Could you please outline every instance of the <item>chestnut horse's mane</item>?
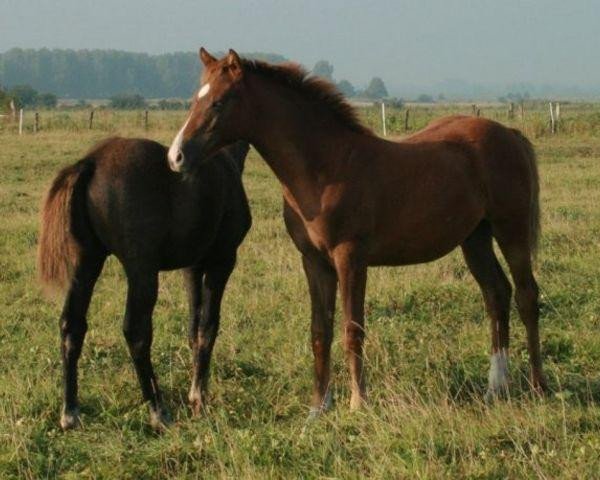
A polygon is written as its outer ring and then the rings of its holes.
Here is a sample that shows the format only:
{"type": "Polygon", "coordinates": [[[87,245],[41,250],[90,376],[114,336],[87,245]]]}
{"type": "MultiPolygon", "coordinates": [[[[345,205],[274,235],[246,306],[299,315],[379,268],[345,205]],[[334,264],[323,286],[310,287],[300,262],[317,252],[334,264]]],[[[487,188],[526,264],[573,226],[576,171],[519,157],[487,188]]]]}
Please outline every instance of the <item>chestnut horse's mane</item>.
{"type": "Polygon", "coordinates": [[[354,108],[345,100],[334,84],[322,78],[310,75],[302,66],[294,63],[286,63],[275,65],[257,60],[242,59],[242,63],[245,70],[259,75],[286,86],[298,92],[311,101],[317,102],[331,112],[342,123],[354,132],[373,135],[372,131],[361,123],[354,108]]]}

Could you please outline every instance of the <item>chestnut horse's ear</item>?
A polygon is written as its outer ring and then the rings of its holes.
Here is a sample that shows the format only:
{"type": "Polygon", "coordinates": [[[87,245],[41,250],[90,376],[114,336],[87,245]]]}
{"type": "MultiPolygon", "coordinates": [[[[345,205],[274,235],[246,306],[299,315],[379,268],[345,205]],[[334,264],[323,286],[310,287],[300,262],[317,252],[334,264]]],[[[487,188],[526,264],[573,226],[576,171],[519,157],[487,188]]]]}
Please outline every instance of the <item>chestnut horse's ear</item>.
{"type": "Polygon", "coordinates": [[[227,58],[227,64],[234,70],[242,71],[242,62],[238,54],[232,49],[230,49],[227,58]]]}
{"type": "Polygon", "coordinates": [[[201,47],[199,51],[199,57],[202,62],[204,66],[208,66],[213,63],[217,61],[217,59],[213,56],[203,47],[201,47]]]}

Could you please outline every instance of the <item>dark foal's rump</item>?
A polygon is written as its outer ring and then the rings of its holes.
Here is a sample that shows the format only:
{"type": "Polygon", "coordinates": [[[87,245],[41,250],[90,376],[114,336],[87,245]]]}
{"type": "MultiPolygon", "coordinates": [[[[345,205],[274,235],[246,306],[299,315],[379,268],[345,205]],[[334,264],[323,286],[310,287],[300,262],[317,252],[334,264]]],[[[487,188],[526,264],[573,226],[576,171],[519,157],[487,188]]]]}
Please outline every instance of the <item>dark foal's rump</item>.
{"type": "Polygon", "coordinates": [[[205,399],[209,361],[218,329],[221,298],[226,284],[235,264],[237,250],[251,225],[250,212],[241,179],[245,158],[249,148],[247,142],[238,142],[223,150],[184,175],[174,173],[168,168],[165,147],[150,140],[111,138],[99,144],[80,161],[62,170],[54,180],[43,205],[38,255],[38,273],[43,285],[67,291],[60,323],[64,389],[64,404],[61,420],[62,428],[74,427],[78,422],[77,365],[87,327],[86,315],[94,286],[107,256],[113,253],[123,265],[128,281],[127,304],[123,329],[145,399],[150,405],[152,422],[157,428],[165,423],[158,384],[150,360],[152,330],[152,311],[156,301],[159,270],[183,269],[190,307],[189,341],[193,351],[193,377],[189,400],[197,413],[201,408],[205,399]]]}

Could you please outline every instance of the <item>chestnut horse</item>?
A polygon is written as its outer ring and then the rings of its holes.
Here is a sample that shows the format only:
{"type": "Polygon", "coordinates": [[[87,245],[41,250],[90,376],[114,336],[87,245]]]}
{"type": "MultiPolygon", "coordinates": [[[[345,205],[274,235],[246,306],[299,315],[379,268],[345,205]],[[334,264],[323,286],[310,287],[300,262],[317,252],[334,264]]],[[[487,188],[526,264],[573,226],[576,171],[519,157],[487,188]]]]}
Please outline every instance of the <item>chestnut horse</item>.
{"type": "Polygon", "coordinates": [[[492,241],[495,237],[507,262],[514,281],[519,314],[526,327],[533,389],[540,392],[544,386],[538,334],[538,288],[531,269],[539,233],[539,186],[535,156],[531,143],[519,132],[487,119],[459,116],[444,118],[403,141],[393,142],[379,138],[358,122],[354,110],[343,100],[333,85],[320,78],[312,77],[297,65],[275,65],[242,59],[232,50],[220,61],[201,48],[200,57],[205,67],[201,80],[202,85],[192,105],[188,118],[171,147],[168,161],[175,172],[207,157],[222,146],[243,138],[256,148],[283,185],[285,226],[302,256],[312,304],[312,345],[315,362],[315,379],[311,414],[317,414],[330,405],[330,352],[337,283],[342,305],[345,352],[351,378],[351,408],[359,407],[365,399],[365,377],[363,363],[364,305],[368,266],[417,264],[438,259],[460,245],[470,271],[481,288],[491,323],[491,363],[487,399],[507,389],[508,379],[509,313],[512,288],[494,253],[492,241]]]}
{"type": "Polygon", "coordinates": [[[193,373],[189,399],[195,412],[201,408],[205,397],[209,363],[218,328],[222,294],[235,263],[237,249],[250,227],[251,219],[248,204],[241,181],[241,174],[248,147],[247,142],[239,142],[218,153],[185,176],[174,173],[167,167],[167,149],[156,142],[140,139],[111,138],[98,145],[76,164],[66,167],[56,177],[44,202],[38,254],[38,268],[41,280],[47,285],[68,289],[60,321],[64,398],[60,424],[64,430],[79,424],[79,406],[77,398],[77,365],[87,328],[86,315],[94,286],[108,255],[113,253],[124,267],[128,284],[127,299],[123,330],[142,390],[144,400],[149,403],[152,426],[161,429],[167,421],[150,356],[152,337],[152,313],[157,297],[159,270],[184,269],[190,309],[189,340],[193,356],[193,373]]]}

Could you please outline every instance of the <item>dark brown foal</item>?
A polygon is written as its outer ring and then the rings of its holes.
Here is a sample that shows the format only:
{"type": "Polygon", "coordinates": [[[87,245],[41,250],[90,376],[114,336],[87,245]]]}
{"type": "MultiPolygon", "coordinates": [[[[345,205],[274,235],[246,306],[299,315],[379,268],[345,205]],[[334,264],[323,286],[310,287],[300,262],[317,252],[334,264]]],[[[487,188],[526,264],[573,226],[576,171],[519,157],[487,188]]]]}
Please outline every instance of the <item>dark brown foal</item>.
{"type": "Polygon", "coordinates": [[[152,426],[161,428],[167,423],[160,392],[151,361],[152,317],[158,290],[158,274],[160,270],[184,269],[190,304],[190,325],[189,338],[193,359],[192,383],[189,398],[194,412],[198,413],[205,403],[209,364],[218,329],[221,301],[226,284],[235,264],[236,252],[250,227],[250,213],[240,177],[248,147],[244,141],[229,147],[184,175],[173,173],[168,167],[166,147],[148,140],[113,138],[101,143],[81,161],[61,171],[54,181],[43,207],[38,259],[41,280],[46,284],[68,288],[60,323],[63,364],[64,402],[60,423],[64,430],[76,426],[79,420],[77,365],[87,328],[86,316],[95,283],[109,254],[114,254],[124,267],[128,286],[123,330],[145,401],[149,404],[152,426]]]}

